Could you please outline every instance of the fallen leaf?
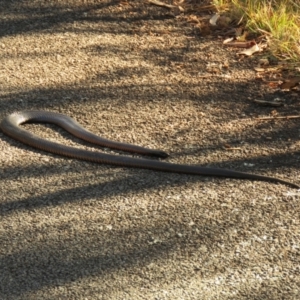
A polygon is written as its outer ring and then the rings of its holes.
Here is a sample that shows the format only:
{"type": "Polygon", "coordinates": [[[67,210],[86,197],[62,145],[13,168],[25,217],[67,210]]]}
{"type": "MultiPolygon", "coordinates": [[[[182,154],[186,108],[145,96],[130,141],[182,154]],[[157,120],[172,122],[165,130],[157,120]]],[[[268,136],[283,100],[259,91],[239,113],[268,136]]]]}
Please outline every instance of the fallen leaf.
{"type": "Polygon", "coordinates": [[[264,72],[267,70],[264,68],[255,67],[254,70],[257,72],[264,72]]]}
{"type": "Polygon", "coordinates": [[[242,42],[243,41],[245,42],[247,38],[248,34],[248,32],[244,30],[241,28],[240,27],[240,31],[239,33],[237,29],[236,34],[237,40],[242,42]]]}
{"type": "Polygon", "coordinates": [[[226,59],[226,62],[225,60],[222,66],[224,68],[229,68],[229,63],[226,59]]]}
{"type": "Polygon", "coordinates": [[[279,82],[277,81],[271,81],[267,82],[268,86],[272,88],[278,88],[279,84],[279,82]]]}
{"type": "Polygon", "coordinates": [[[259,59],[259,66],[266,66],[270,64],[269,60],[267,59],[269,58],[263,58],[259,59]]]}
{"type": "Polygon", "coordinates": [[[239,42],[241,41],[232,41],[234,42],[229,42],[224,45],[228,46],[242,48],[248,48],[254,46],[252,45],[256,45],[255,41],[239,42]]]}
{"type": "Polygon", "coordinates": [[[192,23],[200,23],[200,22],[197,16],[193,15],[189,15],[187,18],[187,22],[192,23]]]}
{"type": "Polygon", "coordinates": [[[126,6],[131,5],[126,1],[120,1],[119,4],[120,5],[126,6]]]}
{"type": "Polygon", "coordinates": [[[250,48],[244,50],[238,53],[238,54],[243,55],[245,55],[250,56],[255,53],[261,51],[260,47],[256,44],[250,48]]]}
{"type": "Polygon", "coordinates": [[[227,44],[233,41],[235,39],[232,37],[230,38],[228,38],[223,41],[223,44],[227,44]]]}
{"type": "Polygon", "coordinates": [[[209,23],[214,26],[217,26],[217,22],[220,17],[221,16],[217,13],[215,14],[210,18],[209,23]]]}
{"type": "Polygon", "coordinates": [[[298,76],[299,77],[294,77],[286,80],[281,84],[280,88],[283,89],[290,89],[296,87],[300,82],[300,77],[298,76]]]}

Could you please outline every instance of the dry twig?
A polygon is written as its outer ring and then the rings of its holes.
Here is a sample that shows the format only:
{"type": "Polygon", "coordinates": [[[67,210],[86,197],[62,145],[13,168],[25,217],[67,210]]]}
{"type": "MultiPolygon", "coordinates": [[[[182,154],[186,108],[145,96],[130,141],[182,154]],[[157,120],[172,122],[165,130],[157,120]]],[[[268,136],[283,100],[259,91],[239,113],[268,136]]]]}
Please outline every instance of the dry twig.
{"type": "Polygon", "coordinates": [[[265,120],[280,119],[295,119],[300,118],[300,115],[295,115],[293,116],[279,116],[275,117],[277,116],[272,117],[274,116],[270,117],[264,117],[254,118],[257,120],[265,120]]]}
{"type": "Polygon", "coordinates": [[[257,100],[253,100],[253,102],[266,106],[272,106],[276,107],[281,106],[284,104],[280,101],[271,101],[257,100]]]}
{"type": "Polygon", "coordinates": [[[156,0],[149,0],[149,3],[153,5],[156,5],[161,7],[170,8],[168,9],[176,8],[176,6],[174,5],[170,5],[160,1],[156,0]]]}

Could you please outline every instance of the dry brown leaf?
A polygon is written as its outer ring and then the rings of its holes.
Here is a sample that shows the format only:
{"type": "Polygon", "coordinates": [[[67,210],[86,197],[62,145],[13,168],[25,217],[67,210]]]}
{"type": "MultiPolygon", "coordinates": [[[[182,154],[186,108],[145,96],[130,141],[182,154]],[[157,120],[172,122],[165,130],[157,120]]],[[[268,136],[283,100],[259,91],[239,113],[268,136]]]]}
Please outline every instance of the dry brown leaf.
{"type": "Polygon", "coordinates": [[[277,81],[270,81],[267,83],[269,87],[274,88],[278,88],[279,84],[279,82],[277,81]]]}
{"type": "Polygon", "coordinates": [[[257,72],[264,72],[267,70],[264,68],[256,67],[253,69],[257,72]]]}
{"type": "Polygon", "coordinates": [[[120,0],[119,5],[123,6],[126,6],[130,5],[128,1],[121,1],[120,0]]]}
{"type": "Polygon", "coordinates": [[[232,37],[230,38],[228,38],[223,41],[223,44],[227,44],[233,41],[235,39],[232,37]]]}
{"type": "Polygon", "coordinates": [[[256,41],[239,42],[241,41],[235,41],[231,42],[228,42],[224,45],[228,46],[242,48],[247,48],[252,47],[258,45],[254,42],[256,41]]]}
{"type": "Polygon", "coordinates": [[[215,14],[210,18],[209,23],[213,26],[217,26],[217,22],[220,17],[221,16],[217,13],[215,14]]]}
{"type": "Polygon", "coordinates": [[[248,49],[246,49],[238,53],[238,54],[243,55],[251,56],[253,54],[262,50],[261,49],[256,43],[255,45],[248,49]]]}
{"type": "Polygon", "coordinates": [[[229,63],[226,59],[226,62],[225,60],[222,66],[224,68],[229,68],[229,63]]]}
{"type": "Polygon", "coordinates": [[[286,80],[281,84],[280,88],[283,89],[290,89],[296,87],[300,82],[300,76],[296,76],[298,77],[294,77],[286,80]]]}
{"type": "Polygon", "coordinates": [[[269,58],[262,58],[260,59],[259,60],[259,66],[268,66],[270,63],[268,59],[269,58]]]}
{"type": "Polygon", "coordinates": [[[187,18],[187,22],[192,23],[200,23],[200,21],[196,15],[189,15],[187,18]]]}

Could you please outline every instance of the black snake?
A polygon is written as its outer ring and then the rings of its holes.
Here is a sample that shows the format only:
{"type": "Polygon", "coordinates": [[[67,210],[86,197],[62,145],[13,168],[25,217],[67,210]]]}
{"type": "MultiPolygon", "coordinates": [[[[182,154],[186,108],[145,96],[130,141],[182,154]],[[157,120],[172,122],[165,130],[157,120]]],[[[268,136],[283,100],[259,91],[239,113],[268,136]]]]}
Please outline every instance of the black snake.
{"type": "Polygon", "coordinates": [[[109,148],[163,158],[168,157],[168,154],[162,151],[149,149],[134,145],[107,140],[96,135],[83,128],[81,125],[71,118],[62,114],[44,111],[22,111],[10,115],[3,119],[0,126],[3,132],[7,135],[23,143],[42,150],[69,157],[101,163],[126,167],[141,168],[149,169],[158,171],[201,175],[218,176],[232,178],[256,180],[267,181],[285,184],[295,188],[300,188],[300,186],[284,180],[272,177],[247,173],[224,169],[204,167],[193,165],[175,164],[155,160],[130,157],[118,155],[113,155],[80,149],[64,145],[43,139],[21,128],[20,125],[26,123],[32,122],[41,123],[53,123],[63,128],[74,136],[94,144],[109,148]]]}

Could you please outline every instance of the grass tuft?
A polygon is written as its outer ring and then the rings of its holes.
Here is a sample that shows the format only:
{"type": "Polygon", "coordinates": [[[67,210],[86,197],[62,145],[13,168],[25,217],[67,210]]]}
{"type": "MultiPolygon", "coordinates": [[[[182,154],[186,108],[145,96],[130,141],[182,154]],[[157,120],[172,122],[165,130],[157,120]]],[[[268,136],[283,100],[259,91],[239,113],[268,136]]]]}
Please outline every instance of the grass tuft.
{"type": "Polygon", "coordinates": [[[269,39],[269,44],[271,52],[277,57],[299,61],[300,61],[300,4],[297,4],[296,1],[290,0],[214,0],[215,5],[222,11],[226,10],[230,14],[239,19],[243,17],[246,27],[253,32],[259,32],[267,35],[269,39]]]}

